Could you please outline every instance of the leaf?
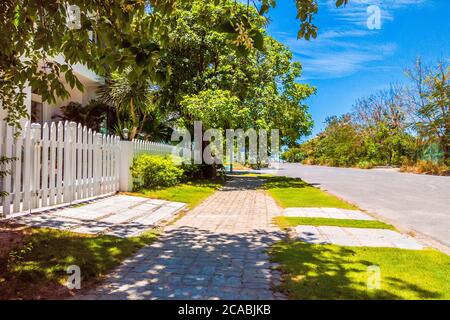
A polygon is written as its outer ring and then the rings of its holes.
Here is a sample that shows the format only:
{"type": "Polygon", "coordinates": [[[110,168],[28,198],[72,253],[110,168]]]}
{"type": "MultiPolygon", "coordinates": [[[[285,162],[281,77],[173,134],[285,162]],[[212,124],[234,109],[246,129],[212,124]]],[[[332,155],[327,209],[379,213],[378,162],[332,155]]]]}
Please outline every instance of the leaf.
{"type": "Polygon", "coordinates": [[[145,65],[147,61],[149,56],[144,52],[139,52],[136,56],[136,64],[139,66],[143,66],[145,65]]]}
{"type": "Polygon", "coordinates": [[[256,30],[254,31],[252,31],[250,35],[253,41],[253,45],[256,49],[260,51],[264,51],[264,37],[262,33],[260,31],[256,30]]]}
{"type": "Polygon", "coordinates": [[[132,44],[131,43],[129,40],[125,39],[124,39],[121,44],[121,47],[124,48],[130,48],[132,44]]]}
{"type": "Polygon", "coordinates": [[[336,0],[336,7],[339,7],[343,5],[348,3],[348,0],[336,0]]]}
{"type": "Polygon", "coordinates": [[[227,33],[236,33],[236,31],[232,23],[228,20],[216,26],[215,28],[218,32],[227,33]]]}

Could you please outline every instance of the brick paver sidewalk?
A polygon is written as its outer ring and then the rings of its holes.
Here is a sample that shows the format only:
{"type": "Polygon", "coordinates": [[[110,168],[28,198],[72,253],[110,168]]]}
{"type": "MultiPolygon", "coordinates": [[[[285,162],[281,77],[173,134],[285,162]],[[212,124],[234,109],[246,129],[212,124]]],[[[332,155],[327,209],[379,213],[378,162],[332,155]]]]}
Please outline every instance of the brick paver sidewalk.
{"type": "Polygon", "coordinates": [[[261,183],[260,179],[237,177],[199,206],[165,229],[164,233],[156,243],[142,249],[132,258],[127,260],[113,273],[106,280],[104,284],[83,298],[100,299],[263,299],[284,298],[278,294],[274,294],[271,289],[272,285],[278,283],[280,275],[269,261],[266,251],[269,245],[282,238],[282,233],[272,223],[272,218],[281,212],[273,200],[257,188],[261,183]]]}

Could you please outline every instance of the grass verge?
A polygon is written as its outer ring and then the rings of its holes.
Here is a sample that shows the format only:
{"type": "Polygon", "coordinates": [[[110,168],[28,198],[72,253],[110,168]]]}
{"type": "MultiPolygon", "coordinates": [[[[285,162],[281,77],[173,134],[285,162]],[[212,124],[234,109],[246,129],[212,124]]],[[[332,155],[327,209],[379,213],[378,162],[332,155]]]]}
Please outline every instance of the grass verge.
{"type": "Polygon", "coordinates": [[[341,219],[325,218],[303,217],[292,217],[280,216],[274,218],[275,223],[282,229],[286,229],[290,227],[294,227],[300,225],[323,226],[333,226],[355,228],[387,229],[392,230],[396,230],[393,226],[379,221],[373,220],[361,220],[341,219]]]}
{"type": "Polygon", "coordinates": [[[151,189],[142,190],[136,193],[128,193],[131,195],[145,196],[146,197],[186,203],[190,209],[196,206],[212,194],[222,186],[222,182],[215,180],[201,180],[197,181],[189,182],[170,187],[157,189],[151,189]]]}
{"type": "Polygon", "coordinates": [[[332,245],[318,245],[310,244],[299,241],[283,241],[275,244],[271,249],[270,255],[272,260],[280,264],[280,268],[283,273],[283,280],[278,289],[288,294],[290,299],[450,299],[450,257],[437,251],[431,250],[424,250],[418,251],[389,248],[347,247],[332,245]],[[368,270],[369,265],[379,267],[381,279],[379,289],[369,290],[367,285],[369,278],[373,273],[368,270]]]}
{"type": "Polygon", "coordinates": [[[40,228],[29,228],[24,230],[23,238],[20,244],[0,257],[0,299],[50,299],[67,297],[75,293],[68,290],[65,285],[68,275],[66,271],[69,265],[76,265],[81,268],[82,288],[99,280],[123,260],[136,252],[141,248],[155,240],[158,235],[154,232],[147,232],[138,237],[128,238],[119,238],[105,235],[97,236],[85,235],[59,230],[40,228]]]}
{"type": "Polygon", "coordinates": [[[262,186],[262,188],[266,189],[269,193],[281,207],[326,207],[347,209],[354,210],[358,209],[357,207],[347,202],[317,188],[297,178],[293,178],[273,176],[266,176],[260,177],[266,179],[266,181],[262,186]]]}

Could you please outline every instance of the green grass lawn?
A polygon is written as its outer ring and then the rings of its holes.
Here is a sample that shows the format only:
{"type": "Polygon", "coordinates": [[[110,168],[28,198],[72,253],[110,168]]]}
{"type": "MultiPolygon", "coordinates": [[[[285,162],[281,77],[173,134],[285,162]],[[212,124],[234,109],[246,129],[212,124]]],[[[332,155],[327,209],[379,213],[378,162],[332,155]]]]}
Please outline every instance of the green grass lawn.
{"type": "Polygon", "coordinates": [[[188,207],[191,209],[196,206],[204,200],[211,195],[222,186],[222,182],[215,180],[201,180],[197,181],[189,182],[170,187],[152,190],[143,190],[136,193],[129,193],[132,195],[136,195],[172,201],[181,202],[187,203],[188,207]]]}
{"type": "Polygon", "coordinates": [[[284,177],[266,176],[262,177],[267,180],[263,185],[262,188],[266,189],[269,193],[281,207],[329,207],[356,210],[358,208],[347,202],[316,188],[300,179],[284,177]]]}
{"type": "Polygon", "coordinates": [[[154,232],[147,232],[138,237],[128,238],[121,238],[110,236],[92,236],[50,229],[39,228],[30,230],[18,248],[12,250],[9,254],[0,258],[0,299],[30,299],[62,297],[67,296],[69,292],[65,285],[68,275],[66,271],[68,266],[75,265],[80,266],[82,281],[82,286],[100,279],[102,275],[106,274],[123,260],[135,253],[139,249],[155,240],[158,235],[154,232]]]}
{"type": "Polygon", "coordinates": [[[333,245],[317,245],[309,244],[299,241],[284,241],[275,244],[270,251],[272,260],[279,263],[284,275],[283,283],[278,287],[292,299],[450,299],[450,257],[434,250],[425,250],[417,251],[388,248],[344,247],[333,245]],[[379,290],[367,290],[368,267],[373,265],[379,266],[381,278],[379,290]]]}
{"type": "Polygon", "coordinates": [[[396,230],[393,226],[379,221],[373,220],[361,220],[341,219],[325,218],[303,217],[292,217],[280,216],[274,218],[275,222],[283,229],[300,225],[323,226],[334,226],[354,228],[364,228],[381,229],[385,229],[396,230]]]}

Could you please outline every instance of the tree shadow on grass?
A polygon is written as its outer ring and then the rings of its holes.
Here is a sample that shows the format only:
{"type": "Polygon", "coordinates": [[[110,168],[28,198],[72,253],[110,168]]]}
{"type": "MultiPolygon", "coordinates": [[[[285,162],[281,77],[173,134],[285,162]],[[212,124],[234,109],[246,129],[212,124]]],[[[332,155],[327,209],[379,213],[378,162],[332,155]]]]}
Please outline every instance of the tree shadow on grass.
{"type": "Polygon", "coordinates": [[[41,299],[62,297],[70,295],[69,290],[65,287],[64,283],[68,276],[67,269],[70,265],[76,265],[80,267],[82,283],[87,283],[97,280],[119,264],[122,260],[136,252],[147,244],[151,243],[157,236],[153,233],[146,233],[140,237],[128,238],[122,238],[110,236],[91,236],[50,229],[40,228],[32,229],[31,234],[24,239],[23,244],[9,253],[4,259],[5,265],[0,276],[3,280],[0,284],[0,298],[5,299],[41,299]]]}
{"type": "Polygon", "coordinates": [[[285,275],[283,284],[278,289],[287,292],[291,299],[405,299],[394,292],[401,292],[422,299],[436,299],[440,297],[439,293],[428,290],[406,280],[395,277],[384,277],[381,272],[381,288],[374,290],[368,290],[367,281],[369,274],[367,270],[368,266],[377,265],[373,262],[357,258],[356,248],[335,246],[331,245],[311,244],[300,241],[282,241],[274,245],[271,251],[272,260],[279,263],[285,275]]]}

